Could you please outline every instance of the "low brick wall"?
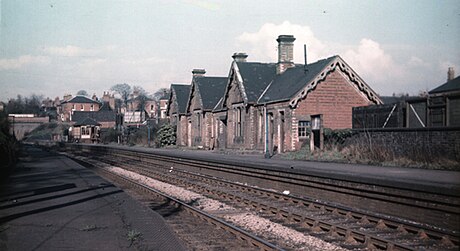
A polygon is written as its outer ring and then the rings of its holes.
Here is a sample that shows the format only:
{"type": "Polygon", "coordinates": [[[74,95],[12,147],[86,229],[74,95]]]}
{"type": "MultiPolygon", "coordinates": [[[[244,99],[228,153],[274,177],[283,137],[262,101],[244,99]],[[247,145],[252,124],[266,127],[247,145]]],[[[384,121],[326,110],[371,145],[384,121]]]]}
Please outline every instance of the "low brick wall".
{"type": "Polygon", "coordinates": [[[372,144],[384,146],[392,150],[396,155],[405,156],[409,156],[419,154],[427,154],[430,156],[441,156],[460,161],[460,127],[440,127],[438,128],[400,128],[378,129],[362,129],[356,130],[358,133],[356,137],[367,140],[371,140],[372,144]]]}

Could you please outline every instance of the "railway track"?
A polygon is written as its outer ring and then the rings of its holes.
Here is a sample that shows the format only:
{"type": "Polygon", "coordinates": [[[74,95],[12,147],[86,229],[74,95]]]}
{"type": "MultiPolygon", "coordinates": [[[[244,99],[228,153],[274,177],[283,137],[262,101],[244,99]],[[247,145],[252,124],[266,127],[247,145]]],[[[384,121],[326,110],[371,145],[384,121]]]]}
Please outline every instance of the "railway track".
{"type": "Polygon", "coordinates": [[[100,158],[104,162],[121,166],[126,162],[132,165],[123,167],[156,179],[174,183],[241,209],[258,211],[260,215],[272,221],[321,238],[332,243],[337,243],[345,248],[357,250],[364,249],[399,250],[458,250],[458,235],[454,232],[445,231],[428,225],[403,220],[378,214],[367,213],[347,207],[319,201],[317,199],[287,195],[265,189],[257,188],[209,176],[191,172],[185,169],[175,167],[173,175],[168,171],[172,162],[176,167],[180,160],[164,162],[164,157],[145,156],[138,153],[120,152],[107,158],[100,158]],[[135,163],[135,167],[131,164],[135,163]]]}
{"type": "Polygon", "coordinates": [[[168,224],[178,235],[180,239],[184,242],[188,249],[193,250],[260,250],[266,251],[277,250],[283,250],[276,246],[245,231],[223,221],[199,209],[137,181],[107,170],[108,169],[98,168],[98,163],[93,162],[90,167],[99,174],[115,183],[125,189],[129,188],[131,192],[138,193],[136,197],[141,196],[143,201],[153,210],[162,215],[168,224]]]}

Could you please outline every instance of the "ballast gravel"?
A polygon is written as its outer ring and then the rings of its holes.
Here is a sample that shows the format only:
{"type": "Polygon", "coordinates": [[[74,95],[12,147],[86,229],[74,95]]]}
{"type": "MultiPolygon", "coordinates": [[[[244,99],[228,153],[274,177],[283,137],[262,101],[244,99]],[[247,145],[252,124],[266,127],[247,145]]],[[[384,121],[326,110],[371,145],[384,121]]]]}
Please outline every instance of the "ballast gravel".
{"type": "Polygon", "coordinates": [[[312,236],[305,234],[258,216],[250,212],[244,212],[228,205],[182,188],[163,182],[117,167],[108,165],[101,167],[107,170],[142,183],[150,187],[177,199],[189,203],[193,203],[193,206],[211,214],[218,212],[219,216],[226,221],[252,232],[258,233],[260,235],[280,240],[290,246],[294,246],[298,250],[345,250],[345,249],[312,236]]]}

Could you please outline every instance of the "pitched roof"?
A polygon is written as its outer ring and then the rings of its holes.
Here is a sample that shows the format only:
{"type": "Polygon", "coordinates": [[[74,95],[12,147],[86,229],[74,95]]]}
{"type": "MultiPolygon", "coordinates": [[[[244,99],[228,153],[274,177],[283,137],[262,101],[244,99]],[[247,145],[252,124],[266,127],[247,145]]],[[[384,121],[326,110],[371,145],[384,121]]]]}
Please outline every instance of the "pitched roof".
{"type": "Polygon", "coordinates": [[[101,107],[100,107],[99,111],[112,111],[112,107],[111,109],[109,102],[103,102],[101,107]]]}
{"type": "Polygon", "coordinates": [[[72,121],[76,121],[76,122],[84,120],[86,118],[90,118],[98,122],[112,122],[116,121],[116,114],[114,111],[110,110],[101,110],[96,112],[92,111],[74,111],[74,112],[72,116],[72,121]]]}
{"type": "Polygon", "coordinates": [[[176,100],[178,109],[180,114],[182,114],[186,113],[186,109],[188,98],[190,91],[190,85],[180,84],[171,84],[171,90],[172,88],[171,95],[175,94],[176,96],[176,100]]]}
{"type": "Polygon", "coordinates": [[[225,88],[227,84],[227,77],[209,77],[203,76],[205,77],[194,77],[194,81],[201,96],[203,108],[201,109],[205,110],[212,110],[216,105],[224,94],[225,88]]]}
{"type": "Polygon", "coordinates": [[[429,94],[441,93],[446,92],[455,91],[459,91],[460,89],[460,76],[457,77],[445,83],[430,91],[429,90],[429,94]]]}
{"type": "Polygon", "coordinates": [[[99,126],[100,124],[93,119],[87,117],[79,121],[78,121],[73,125],[75,126],[82,126],[86,125],[99,126]]]}
{"type": "Polygon", "coordinates": [[[76,96],[71,99],[67,101],[61,102],[64,103],[95,103],[99,104],[100,103],[96,101],[84,96],[76,96]]]}
{"type": "Polygon", "coordinates": [[[309,64],[305,68],[305,65],[296,65],[295,67],[289,68],[283,73],[275,76],[273,80],[270,85],[259,99],[259,103],[264,103],[269,102],[289,100],[290,99],[310,82],[329,64],[334,60],[335,60],[337,56],[334,56],[329,58],[325,59],[309,64]]]}
{"type": "Polygon", "coordinates": [[[243,84],[242,89],[244,90],[244,94],[245,98],[248,103],[256,103],[258,99],[262,93],[270,83],[273,79],[276,74],[276,64],[272,63],[243,62],[235,62],[240,75],[243,81],[242,84],[243,84]]]}

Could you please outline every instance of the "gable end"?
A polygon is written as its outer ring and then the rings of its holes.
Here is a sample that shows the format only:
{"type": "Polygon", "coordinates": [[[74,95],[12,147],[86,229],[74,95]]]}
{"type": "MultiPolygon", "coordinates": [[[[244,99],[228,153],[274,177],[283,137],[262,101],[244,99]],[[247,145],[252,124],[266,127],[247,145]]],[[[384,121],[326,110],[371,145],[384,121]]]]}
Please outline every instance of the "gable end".
{"type": "Polygon", "coordinates": [[[324,81],[328,74],[333,71],[338,67],[344,74],[348,76],[349,80],[356,85],[356,86],[361,92],[365,94],[368,99],[376,104],[383,104],[383,103],[376,93],[345,63],[338,55],[337,57],[332,63],[327,66],[303,89],[289,102],[290,107],[295,108],[300,100],[304,99],[308,94],[310,92],[315,89],[320,82],[324,81]]]}

